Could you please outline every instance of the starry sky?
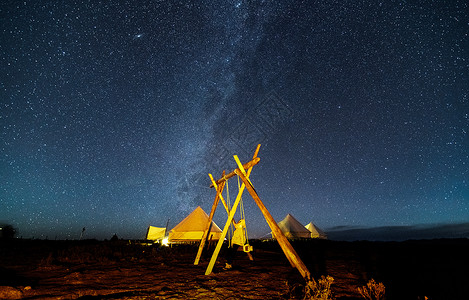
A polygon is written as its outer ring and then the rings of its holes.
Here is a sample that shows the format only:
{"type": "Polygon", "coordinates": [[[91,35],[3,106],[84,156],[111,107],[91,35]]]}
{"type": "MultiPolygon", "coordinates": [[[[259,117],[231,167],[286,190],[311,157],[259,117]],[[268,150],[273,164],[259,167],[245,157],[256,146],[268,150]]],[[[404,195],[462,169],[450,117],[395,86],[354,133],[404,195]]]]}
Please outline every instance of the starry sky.
{"type": "MultiPolygon", "coordinates": [[[[461,229],[468,236],[469,208],[469,42],[469,8],[466,1],[163,1],[25,1],[3,1],[0,5],[0,222],[14,225],[23,238],[78,239],[84,226],[86,238],[108,239],[115,233],[123,239],[143,239],[148,225],[173,227],[199,204],[208,214],[215,196],[207,173],[219,178],[223,170],[232,171],[236,165],[232,155],[237,154],[246,163],[260,142],[260,163],[252,169],[251,182],[276,221],[282,220],[289,212],[304,225],[312,221],[324,231],[363,228],[409,228],[428,226],[461,229]]],[[[271,231],[251,197],[246,192],[243,197],[249,237],[259,237],[271,231]]],[[[229,197],[233,203],[239,186],[235,177],[228,182],[229,197]]],[[[223,228],[227,215],[221,205],[214,216],[217,224],[223,228]]]]}

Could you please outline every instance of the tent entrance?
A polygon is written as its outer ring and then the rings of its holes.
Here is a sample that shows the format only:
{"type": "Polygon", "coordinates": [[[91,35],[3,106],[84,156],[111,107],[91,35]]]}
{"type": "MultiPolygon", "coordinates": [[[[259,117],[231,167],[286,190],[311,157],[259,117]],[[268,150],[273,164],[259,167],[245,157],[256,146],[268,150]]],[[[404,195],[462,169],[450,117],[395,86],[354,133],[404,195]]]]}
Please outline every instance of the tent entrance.
{"type": "MultiPolygon", "coordinates": [[[[274,236],[292,266],[298,269],[298,270],[307,283],[311,283],[311,276],[309,271],[302,261],[273,218],[259,197],[249,177],[254,166],[259,163],[260,158],[257,156],[260,148],[260,143],[254,153],[252,160],[243,165],[240,161],[236,154],[233,156],[237,164],[238,168],[226,175],[224,170],[222,175],[218,180],[214,180],[213,176],[209,174],[212,184],[210,187],[216,188],[216,194],[209,217],[206,228],[200,242],[198,252],[193,265],[198,265],[207,237],[212,219],[219,202],[221,200],[228,214],[228,218],[216,247],[206,270],[205,275],[211,274],[224,240],[230,227],[230,224],[234,223],[234,217],[237,208],[241,200],[242,195],[245,189],[247,189],[252,198],[260,209],[274,236]],[[236,199],[230,209],[223,197],[222,193],[228,179],[237,176],[243,182],[239,189],[236,199]]],[[[248,245],[246,250],[250,249],[248,245]]]]}

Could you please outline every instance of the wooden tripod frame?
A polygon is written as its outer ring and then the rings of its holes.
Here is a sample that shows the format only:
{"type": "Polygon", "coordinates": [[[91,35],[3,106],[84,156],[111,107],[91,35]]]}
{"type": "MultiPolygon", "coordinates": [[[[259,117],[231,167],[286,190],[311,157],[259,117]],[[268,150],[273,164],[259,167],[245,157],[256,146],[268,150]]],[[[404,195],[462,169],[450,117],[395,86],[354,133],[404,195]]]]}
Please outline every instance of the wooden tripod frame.
{"type": "Polygon", "coordinates": [[[213,216],[220,200],[221,199],[228,214],[228,218],[205,273],[205,275],[211,274],[224,240],[228,231],[229,227],[233,220],[236,209],[241,199],[245,187],[260,209],[272,232],[273,236],[278,242],[280,246],[290,263],[292,267],[296,267],[307,283],[312,279],[309,271],[302,261],[269,212],[259,197],[252,184],[249,178],[252,169],[261,159],[257,157],[260,147],[260,143],[256,149],[252,160],[245,164],[241,164],[238,157],[234,155],[238,168],[226,175],[224,171],[222,177],[215,181],[210,173],[209,176],[212,182],[211,186],[218,190],[210,213],[208,222],[198,248],[198,252],[193,265],[198,265],[203,249],[211,227],[213,216]],[[222,192],[226,182],[230,177],[238,176],[243,182],[239,190],[238,195],[230,211],[222,195],[222,192]]]}

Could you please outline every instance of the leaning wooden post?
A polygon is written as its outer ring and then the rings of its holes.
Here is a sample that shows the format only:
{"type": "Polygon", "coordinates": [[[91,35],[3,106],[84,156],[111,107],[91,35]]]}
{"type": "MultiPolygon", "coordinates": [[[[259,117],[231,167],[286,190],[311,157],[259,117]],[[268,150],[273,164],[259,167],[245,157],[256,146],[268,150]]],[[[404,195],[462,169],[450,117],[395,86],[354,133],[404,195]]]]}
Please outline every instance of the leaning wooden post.
{"type": "MultiPolygon", "coordinates": [[[[216,189],[219,196],[219,198],[222,202],[224,206],[227,213],[228,215],[229,213],[229,209],[227,204],[223,197],[222,193],[224,186],[226,182],[227,181],[221,181],[223,182],[219,184],[222,185],[223,183],[223,187],[220,191],[218,188],[218,186],[213,178],[214,177],[210,174],[208,174],[212,182],[212,184],[215,188],[216,189]]],[[[223,171],[222,179],[225,175],[225,171],[223,171]]],[[[218,201],[217,204],[218,206],[218,201]]]]}
{"type": "MultiPolygon", "coordinates": [[[[201,240],[199,246],[196,258],[194,262],[194,265],[198,265],[206,241],[211,227],[214,214],[218,205],[221,194],[224,188],[225,182],[223,182],[218,186],[217,187],[217,193],[209,215],[209,218],[205,229],[201,240]]],[[[212,179],[213,181],[213,177],[209,174],[212,179]]],[[[223,176],[225,174],[224,170],[223,172],[223,176]]]]}
{"type": "Polygon", "coordinates": [[[272,233],[281,247],[284,253],[287,257],[291,264],[293,263],[308,284],[311,280],[311,274],[285,236],[265,206],[262,202],[254,188],[251,183],[242,165],[237,157],[235,155],[235,159],[237,163],[239,168],[235,170],[237,174],[242,180],[248,191],[260,209],[263,215],[272,231],[272,233]]]}

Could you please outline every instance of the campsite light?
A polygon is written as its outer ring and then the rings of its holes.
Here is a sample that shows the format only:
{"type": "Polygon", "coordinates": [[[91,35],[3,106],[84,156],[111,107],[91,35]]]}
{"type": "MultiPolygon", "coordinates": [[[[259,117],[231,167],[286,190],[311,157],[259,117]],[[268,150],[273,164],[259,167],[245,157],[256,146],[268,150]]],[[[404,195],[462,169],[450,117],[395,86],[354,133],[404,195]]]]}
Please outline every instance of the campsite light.
{"type": "Polygon", "coordinates": [[[163,238],[162,243],[161,241],[162,245],[167,246],[169,245],[169,241],[168,237],[164,237],[166,238],[163,238]]]}

